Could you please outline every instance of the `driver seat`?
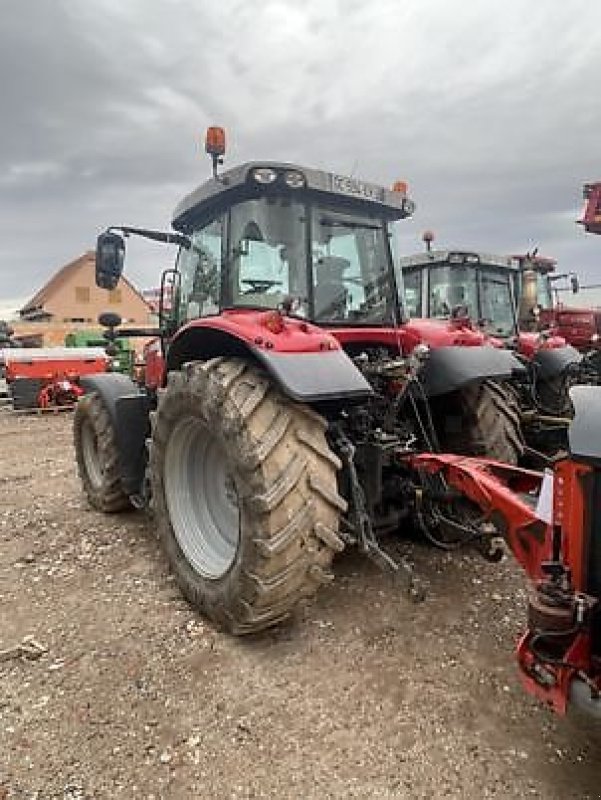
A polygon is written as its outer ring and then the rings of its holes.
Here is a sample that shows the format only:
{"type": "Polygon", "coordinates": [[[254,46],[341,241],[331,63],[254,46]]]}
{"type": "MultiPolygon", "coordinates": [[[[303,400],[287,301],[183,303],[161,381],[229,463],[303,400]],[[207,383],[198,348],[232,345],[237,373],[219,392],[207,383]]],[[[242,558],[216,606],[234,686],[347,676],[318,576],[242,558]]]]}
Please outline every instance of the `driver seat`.
{"type": "Polygon", "coordinates": [[[317,259],[315,266],[315,280],[314,295],[315,315],[316,319],[345,319],[347,315],[347,300],[348,292],[343,283],[343,274],[350,266],[350,260],[336,256],[324,256],[317,259]]]}

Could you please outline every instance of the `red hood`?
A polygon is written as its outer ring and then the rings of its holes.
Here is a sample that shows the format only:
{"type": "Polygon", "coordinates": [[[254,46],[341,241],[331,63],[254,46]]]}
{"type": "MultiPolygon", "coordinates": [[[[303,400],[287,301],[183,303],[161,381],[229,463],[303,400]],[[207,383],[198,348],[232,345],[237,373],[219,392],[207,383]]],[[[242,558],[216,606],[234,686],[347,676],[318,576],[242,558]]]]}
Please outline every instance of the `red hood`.
{"type": "Polygon", "coordinates": [[[431,347],[454,346],[474,346],[491,345],[495,347],[503,347],[502,340],[490,336],[479,329],[473,327],[467,322],[455,320],[412,319],[404,326],[408,334],[416,339],[416,343],[425,343],[431,347]]]}

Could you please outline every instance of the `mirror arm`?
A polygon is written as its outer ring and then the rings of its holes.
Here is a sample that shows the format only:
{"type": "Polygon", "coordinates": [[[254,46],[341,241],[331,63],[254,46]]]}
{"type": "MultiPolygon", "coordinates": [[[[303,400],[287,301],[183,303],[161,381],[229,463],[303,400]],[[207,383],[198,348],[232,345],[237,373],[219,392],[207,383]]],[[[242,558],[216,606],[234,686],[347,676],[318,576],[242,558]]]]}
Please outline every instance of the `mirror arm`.
{"type": "Polygon", "coordinates": [[[107,229],[109,232],[114,231],[120,231],[126,236],[131,234],[140,236],[152,240],[169,244],[176,244],[190,250],[192,243],[190,238],[182,234],[174,233],[168,233],[153,230],[136,228],[127,226],[112,226],[107,229]]]}

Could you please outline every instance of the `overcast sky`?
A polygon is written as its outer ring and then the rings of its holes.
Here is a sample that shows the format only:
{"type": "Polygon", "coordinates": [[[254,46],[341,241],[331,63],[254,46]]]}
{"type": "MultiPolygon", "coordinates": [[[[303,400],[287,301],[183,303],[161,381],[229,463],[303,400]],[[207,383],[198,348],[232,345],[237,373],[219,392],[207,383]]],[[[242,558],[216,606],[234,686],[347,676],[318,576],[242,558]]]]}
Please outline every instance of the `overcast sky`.
{"type": "MultiPolygon", "coordinates": [[[[405,253],[421,249],[420,234],[426,227],[435,230],[438,245],[512,253],[538,245],[542,253],[559,258],[564,269],[578,269],[587,281],[601,280],[601,237],[586,235],[573,221],[580,215],[582,182],[601,178],[601,3],[590,0],[473,0],[269,0],[198,0],[3,0],[0,18],[0,300],[27,299],[56,268],[93,246],[98,232],[111,223],[166,228],[177,200],[209,175],[209,164],[201,149],[204,126],[222,124],[228,131],[228,164],[255,158],[283,159],[387,183],[407,179],[418,209],[413,220],[402,224],[401,244],[405,253]]],[[[173,255],[168,248],[130,241],[126,270],[138,286],[154,286],[173,255]]]]}

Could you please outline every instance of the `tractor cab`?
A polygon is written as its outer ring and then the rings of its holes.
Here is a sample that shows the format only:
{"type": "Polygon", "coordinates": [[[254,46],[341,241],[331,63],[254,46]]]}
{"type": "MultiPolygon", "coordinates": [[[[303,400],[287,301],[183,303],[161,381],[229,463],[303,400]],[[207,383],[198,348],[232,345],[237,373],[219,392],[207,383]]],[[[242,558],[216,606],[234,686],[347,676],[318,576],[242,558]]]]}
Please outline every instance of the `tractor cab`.
{"type": "Polygon", "coordinates": [[[283,310],[286,314],[324,325],[350,324],[392,325],[399,320],[402,300],[395,277],[389,241],[390,224],[413,213],[413,204],[403,191],[393,191],[331,173],[275,162],[251,162],[237,167],[205,183],[178,206],[171,224],[190,241],[181,245],[176,268],[179,275],[178,297],[174,307],[177,327],[193,320],[235,310],[283,310]]]}
{"type": "Polygon", "coordinates": [[[459,251],[430,251],[402,258],[400,262],[405,289],[405,308],[410,317],[449,320],[469,326],[476,326],[488,335],[497,338],[506,338],[516,335],[517,329],[513,290],[513,275],[515,271],[508,259],[499,256],[459,251]]]}
{"type": "Polygon", "coordinates": [[[286,163],[267,161],[245,163],[218,175],[217,168],[224,150],[224,141],[214,138],[214,129],[209,129],[206,149],[213,157],[213,176],[181,201],[174,213],[171,224],[176,234],[129,228],[111,228],[99,238],[97,250],[97,281],[109,289],[122,272],[125,248],[122,232],[180,245],[175,267],[162,282],[161,303],[162,326],[172,333],[197,320],[240,311],[276,311],[324,326],[348,325],[397,326],[402,320],[402,293],[395,272],[390,244],[391,224],[412,214],[415,206],[407,196],[406,184],[399,182],[391,190],[350,177],[286,163]]]}

